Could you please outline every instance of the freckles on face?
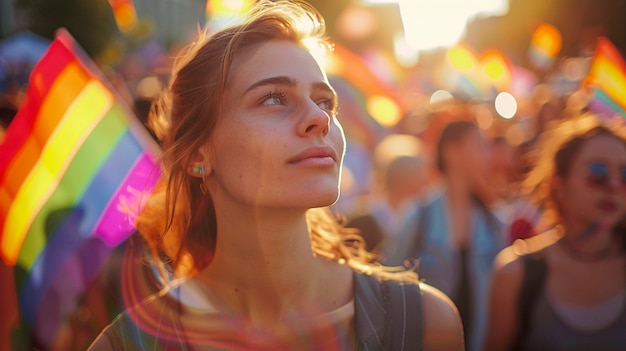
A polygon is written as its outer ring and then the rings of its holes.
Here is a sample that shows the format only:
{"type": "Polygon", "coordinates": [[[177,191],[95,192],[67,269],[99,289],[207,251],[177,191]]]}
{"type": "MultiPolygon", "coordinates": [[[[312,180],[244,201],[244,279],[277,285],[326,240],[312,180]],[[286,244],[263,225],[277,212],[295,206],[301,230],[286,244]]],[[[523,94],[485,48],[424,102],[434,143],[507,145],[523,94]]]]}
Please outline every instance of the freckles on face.
{"type": "Polygon", "coordinates": [[[241,55],[233,63],[224,101],[224,107],[210,144],[210,160],[214,175],[211,179],[212,192],[224,195],[233,200],[256,206],[277,206],[309,208],[328,205],[335,201],[338,195],[340,169],[345,146],[343,131],[335,117],[337,106],[336,94],[329,84],[325,75],[311,55],[303,48],[293,43],[282,41],[273,41],[261,44],[241,55]]]}

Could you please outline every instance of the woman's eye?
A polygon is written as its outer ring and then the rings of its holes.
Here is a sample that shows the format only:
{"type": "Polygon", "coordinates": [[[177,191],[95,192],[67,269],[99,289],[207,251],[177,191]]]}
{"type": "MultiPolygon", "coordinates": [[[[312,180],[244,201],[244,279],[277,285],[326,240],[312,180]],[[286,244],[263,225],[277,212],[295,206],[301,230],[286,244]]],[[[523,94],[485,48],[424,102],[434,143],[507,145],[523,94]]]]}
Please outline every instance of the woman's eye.
{"type": "Polygon", "coordinates": [[[283,105],[285,104],[285,100],[286,94],[282,92],[272,92],[262,98],[261,103],[263,105],[271,106],[276,105],[283,105]]]}
{"type": "Polygon", "coordinates": [[[334,101],[330,100],[321,100],[323,101],[319,101],[317,104],[320,108],[321,109],[330,113],[334,113],[335,111],[335,105],[334,101]]]}

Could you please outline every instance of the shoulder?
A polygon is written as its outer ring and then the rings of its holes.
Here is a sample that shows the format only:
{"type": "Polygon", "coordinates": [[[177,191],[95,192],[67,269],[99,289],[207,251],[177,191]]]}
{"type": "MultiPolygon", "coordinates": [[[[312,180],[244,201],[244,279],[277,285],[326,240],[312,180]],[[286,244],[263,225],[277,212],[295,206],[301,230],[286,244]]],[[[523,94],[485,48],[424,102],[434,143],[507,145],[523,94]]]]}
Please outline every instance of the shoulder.
{"type": "Polygon", "coordinates": [[[524,256],[529,255],[533,255],[537,256],[544,255],[547,250],[559,240],[560,236],[556,230],[551,230],[527,239],[518,239],[511,245],[502,250],[497,256],[495,260],[495,267],[496,271],[505,271],[514,273],[520,270],[523,263],[521,259],[524,256]]]}
{"type": "Polygon", "coordinates": [[[176,320],[175,313],[177,310],[174,302],[167,293],[169,291],[165,289],[147,297],[142,301],[117,316],[102,332],[94,341],[89,349],[94,351],[135,350],[152,349],[157,350],[156,346],[178,338],[174,327],[171,332],[163,332],[163,326],[175,326],[176,320]]]}
{"type": "Polygon", "coordinates": [[[503,293],[508,292],[513,295],[517,294],[524,278],[525,263],[523,258],[528,256],[535,257],[543,257],[550,248],[559,239],[559,234],[552,230],[528,239],[522,240],[517,240],[510,246],[502,250],[496,257],[494,267],[493,285],[492,289],[503,293]]]}
{"type": "Polygon", "coordinates": [[[424,339],[424,348],[426,351],[431,350],[463,350],[463,330],[460,318],[457,310],[454,304],[445,294],[433,287],[422,283],[420,285],[424,309],[424,328],[425,332],[424,339]]]}

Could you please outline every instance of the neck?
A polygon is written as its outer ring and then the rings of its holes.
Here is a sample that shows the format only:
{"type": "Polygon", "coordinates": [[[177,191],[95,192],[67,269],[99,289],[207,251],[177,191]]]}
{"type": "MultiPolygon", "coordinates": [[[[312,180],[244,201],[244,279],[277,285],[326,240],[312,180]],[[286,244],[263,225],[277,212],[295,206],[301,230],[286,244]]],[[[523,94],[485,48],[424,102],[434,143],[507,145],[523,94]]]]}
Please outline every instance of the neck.
{"type": "Polygon", "coordinates": [[[389,203],[390,208],[397,212],[398,211],[412,198],[410,197],[405,194],[397,192],[393,192],[391,190],[388,194],[387,199],[388,205],[389,203]]]}
{"type": "Polygon", "coordinates": [[[263,209],[232,205],[215,208],[218,220],[217,241],[214,257],[210,265],[199,274],[198,279],[206,284],[229,308],[246,317],[254,323],[269,325],[283,318],[285,314],[300,310],[304,314],[337,307],[326,304],[325,295],[338,301],[337,296],[328,292],[327,282],[339,278],[352,282],[346,274],[351,274],[347,267],[313,256],[306,219],[306,210],[297,211],[291,210],[263,209]]]}
{"type": "Polygon", "coordinates": [[[465,178],[460,172],[451,171],[448,175],[445,176],[447,193],[448,201],[452,204],[463,204],[467,203],[471,199],[471,195],[469,187],[465,178]]]}
{"type": "Polygon", "coordinates": [[[569,256],[576,260],[591,261],[598,261],[613,256],[619,249],[615,239],[610,228],[600,223],[585,224],[572,221],[563,225],[564,235],[560,242],[563,248],[569,256]]]}

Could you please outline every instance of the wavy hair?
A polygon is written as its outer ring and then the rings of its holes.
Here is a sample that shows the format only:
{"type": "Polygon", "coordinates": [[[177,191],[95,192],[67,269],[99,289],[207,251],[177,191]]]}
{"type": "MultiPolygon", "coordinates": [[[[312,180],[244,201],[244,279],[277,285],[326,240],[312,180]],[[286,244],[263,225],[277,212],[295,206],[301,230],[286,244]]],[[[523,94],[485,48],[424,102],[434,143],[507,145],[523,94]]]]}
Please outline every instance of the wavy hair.
{"type": "MultiPolygon", "coordinates": [[[[322,49],[328,52],[333,48],[325,38],[325,26],[323,18],[312,6],[300,1],[262,1],[256,4],[243,22],[210,35],[202,33],[197,40],[186,48],[175,63],[171,82],[168,89],[153,107],[149,122],[151,128],[160,141],[163,148],[161,177],[156,189],[137,220],[137,228],[161,263],[165,264],[179,277],[192,276],[212,261],[217,235],[217,220],[210,194],[204,195],[200,192],[200,180],[187,174],[196,153],[211,136],[217,121],[221,117],[221,101],[228,81],[233,60],[251,48],[273,40],[287,40],[303,46],[311,52],[322,49]]],[[[366,251],[363,241],[357,232],[342,227],[338,220],[328,208],[307,210],[307,220],[312,248],[315,254],[346,264],[356,271],[375,275],[382,279],[393,279],[406,282],[417,282],[417,274],[400,267],[385,267],[377,263],[373,254],[366,251]]]]}
{"type": "Polygon", "coordinates": [[[542,208],[544,224],[549,227],[559,226],[562,219],[561,210],[550,181],[555,176],[567,178],[573,161],[587,142],[594,137],[603,135],[613,137],[622,142],[626,147],[626,136],[623,125],[616,118],[613,122],[603,120],[592,114],[588,113],[577,117],[571,117],[566,120],[553,122],[541,136],[537,147],[529,156],[531,162],[534,166],[522,184],[523,193],[529,196],[531,200],[542,208]]]}

